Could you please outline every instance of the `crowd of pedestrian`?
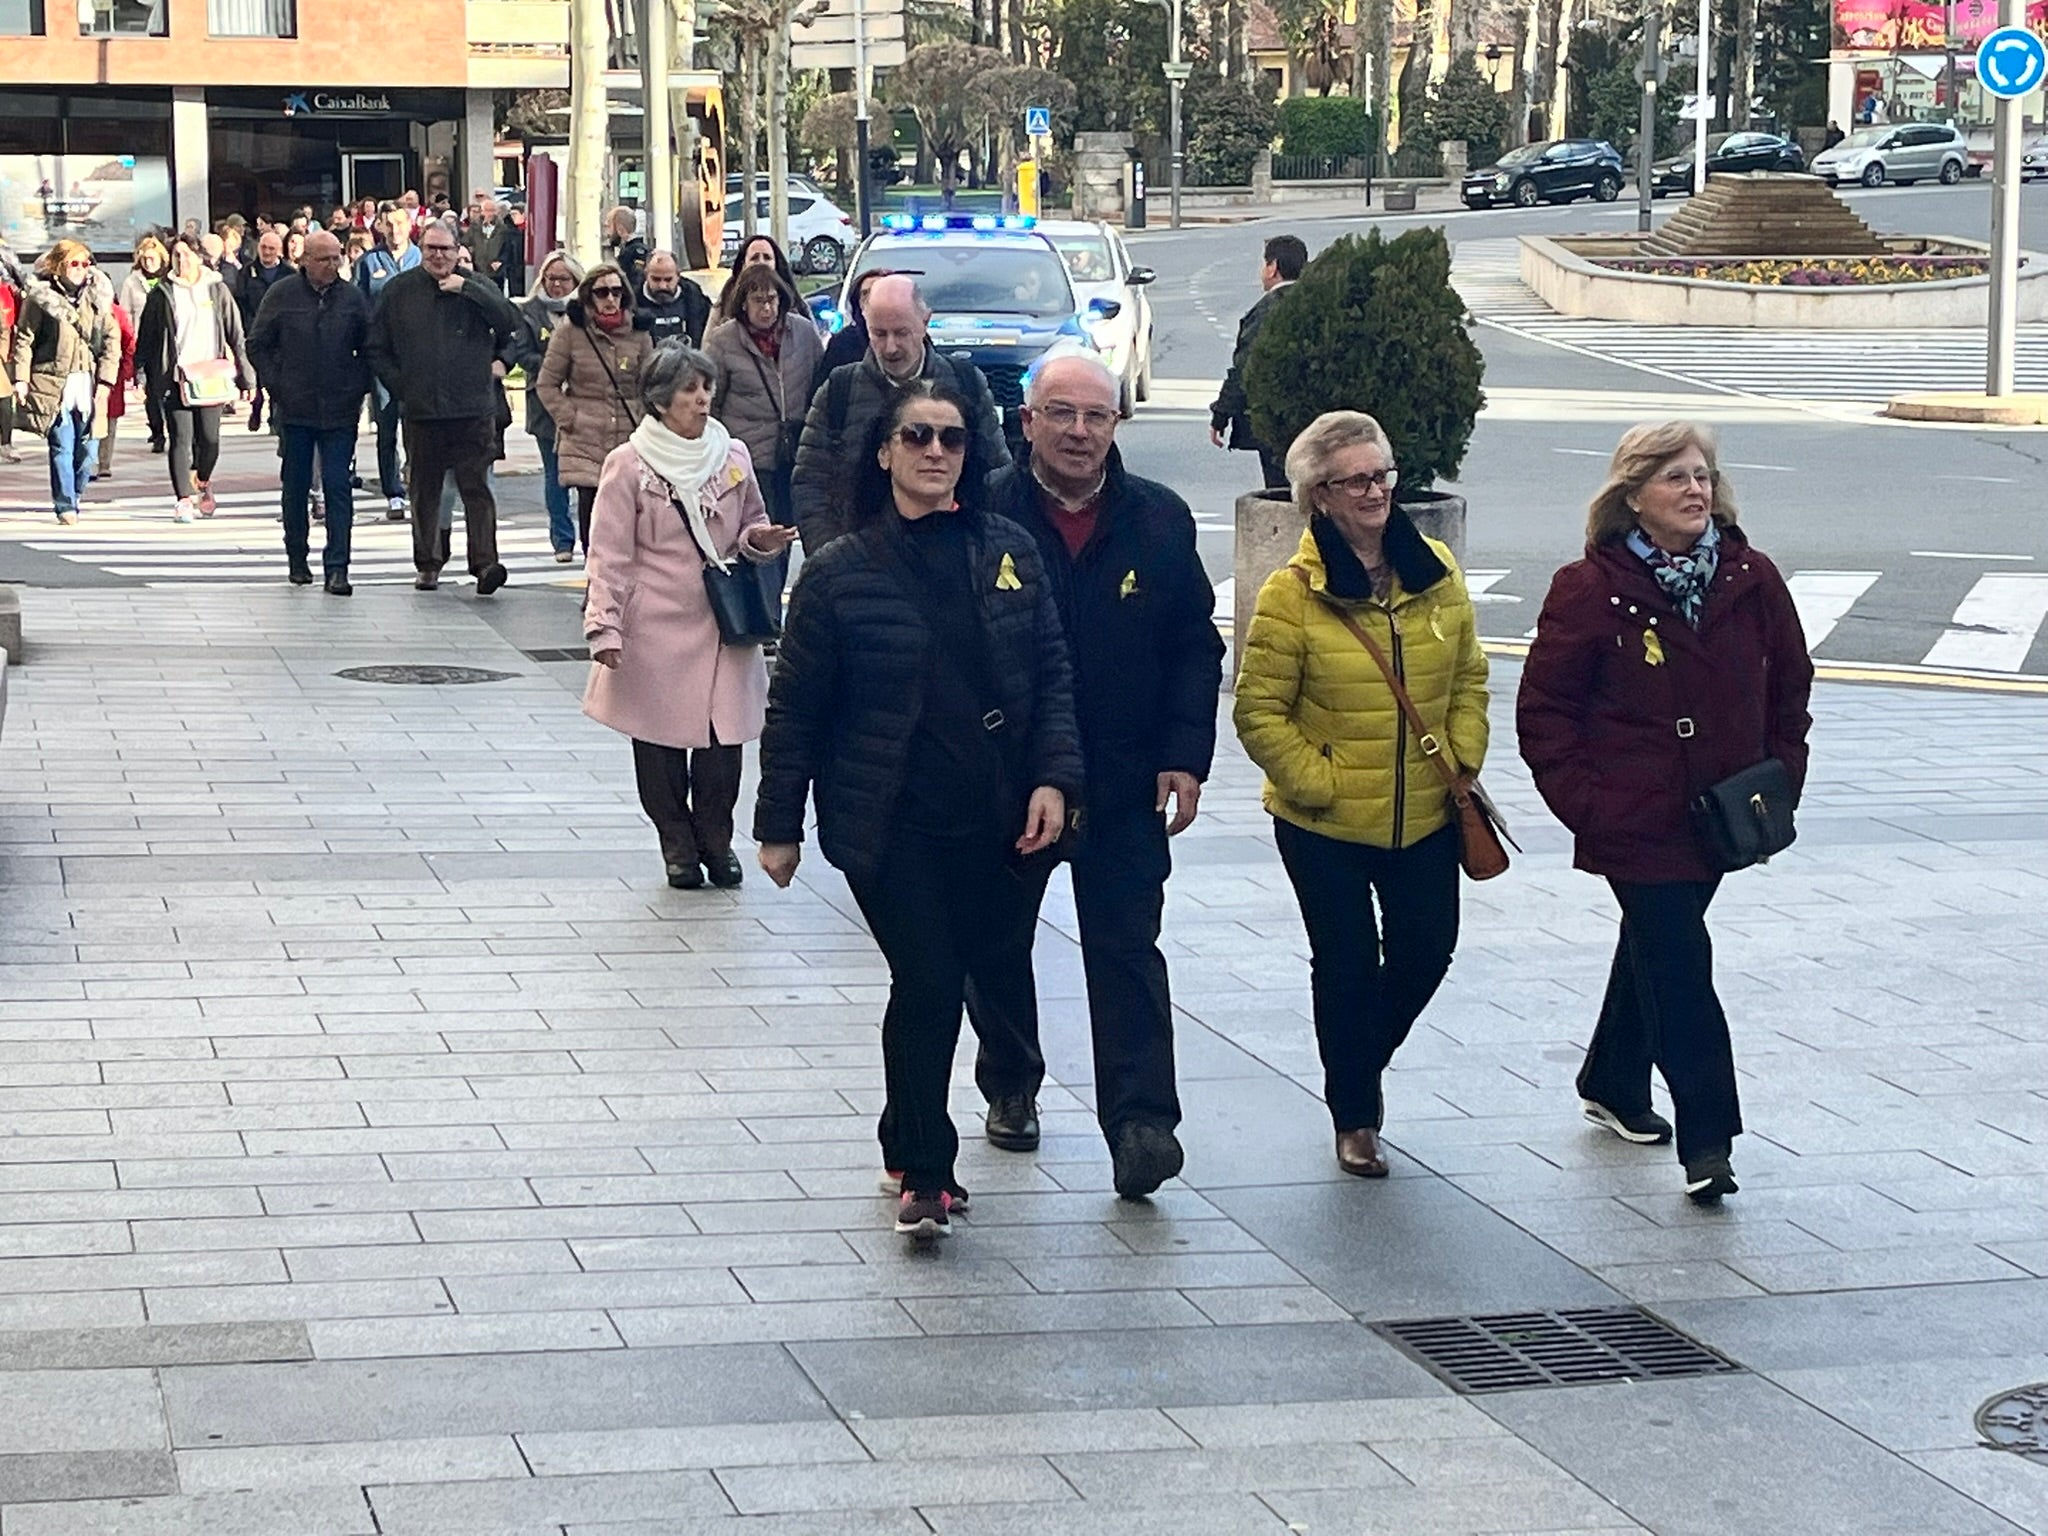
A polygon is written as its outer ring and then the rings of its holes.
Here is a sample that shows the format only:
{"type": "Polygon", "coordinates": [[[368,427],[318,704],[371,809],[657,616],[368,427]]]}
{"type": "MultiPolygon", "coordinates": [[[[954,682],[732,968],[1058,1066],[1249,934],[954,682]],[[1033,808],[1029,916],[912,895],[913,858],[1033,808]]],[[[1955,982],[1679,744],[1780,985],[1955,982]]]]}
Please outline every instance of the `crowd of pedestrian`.
{"type": "MultiPolygon", "coordinates": [[[[480,596],[502,585],[490,472],[511,416],[501,380],[522,366],[558,559],[587,556],[585,712],[630,739],[639,797],[674,888],[742,884],[734,842],[744,743],[759,739],[758,864],[777,887],[796,879],[808,830],[844,876],[890,969],[879,1142],[898,1232],[931,1239],[967,1204],[947,1094],[962,1015],[975,1031],[986,1138],[1005,1151],[1036,1148],[1044,1072],[1031,948],[1054,865],[1070,865],[1094,1049],[1096,1109],[1120,1196],[1145,1198],[1183,1169],[1169,974],[1159,941],[1173,837],[1195,822],[1213,760],[1224,650],[1188,504],[1121,462],[1118,378],[1093,354],[1055,354],[1027,375],[1016,461],[980,370],[930,346],[929,309],[911,274],[876,273],[854,293],[855,325],[822,347],[774,242],[748,242],[715,308],[675,263],[614,219],[613,258],[586,270],[559,251],[536,264],[536,293],[513,307],[487,236],[398,208],[353,271],[340,229],[312,229],[296,262],[275,230],[260,232],[236,282],[190,230],[137,255],[138,358],[153,432],[167,439],[180,507],[207,516],[222,411],[261,384],[280,444],[290,579],[310,582],[309,510],[324,487],[327,590],[346,594],[352,456],[362,407],[374,390],[405,450],[418,587],[432,591],[450,554],[440,490],[455,480],[480,596]],[[789,548],[800,537],[807,560],[777,626],[789,548]]],[[[1722,877],[1781,848],[1805,774],[1812,670],[1785,580],[1744,535],[1709,433],[1679,421],[1625,433],[1588,515],[1584,557],[1556,573],[1516,699],[1519,748],[1545,801],[1574,836],[1577,866],[1609,881],[1622,916],[1610,976],[1577,1084],[1585,1118],[1632,1144],[1676,1143],[1686,1196],[1706,1204],[1736,1192],[1731,1147],[1742,1126],[1729,1026],[1715,992],[1706,914],[1722,877]],[[1652,1071],[1666,1080],[1676,1125],[1651,1107],[1652,1071]]],[[[1339,1170],[1386,1177],[1387,1069],[1450,971],[1459,938],[1461,869],[1476,876],[1489,670],[1459,563],[1402,511],[1393,443],[1371,415],[1332,410],[1279,451],[1249,435],[1242,355],[1306,260],[1299,240],[1277,237],[1211,427],[1215,441],[1255,451],[1302,516],[1300,546],[1262,585],[1241,648],[1233,725],[1253,762],[1309,943],[1314,1023],[1339,1170]]],[[[83,249],[61,241],[18,285],[5,356],[19,423],[47,439],[60,517],[92,472],[93,422],[126,366],[118,299],[83,249]]]]}

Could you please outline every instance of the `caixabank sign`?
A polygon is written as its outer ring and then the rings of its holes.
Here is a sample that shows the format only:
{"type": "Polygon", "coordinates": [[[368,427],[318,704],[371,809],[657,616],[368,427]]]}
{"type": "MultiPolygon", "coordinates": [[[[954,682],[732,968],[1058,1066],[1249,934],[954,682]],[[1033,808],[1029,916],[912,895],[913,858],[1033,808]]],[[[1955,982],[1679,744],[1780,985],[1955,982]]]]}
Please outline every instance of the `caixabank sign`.
{"type": "Polygon", "coordinates": [[[283,113],[288,117],[303,115],[334,116],[381,116],[391,114],[392,106],[388,93],[361,90],[345,91],[311,90],[287,93],[283,98],[283,113]]]}

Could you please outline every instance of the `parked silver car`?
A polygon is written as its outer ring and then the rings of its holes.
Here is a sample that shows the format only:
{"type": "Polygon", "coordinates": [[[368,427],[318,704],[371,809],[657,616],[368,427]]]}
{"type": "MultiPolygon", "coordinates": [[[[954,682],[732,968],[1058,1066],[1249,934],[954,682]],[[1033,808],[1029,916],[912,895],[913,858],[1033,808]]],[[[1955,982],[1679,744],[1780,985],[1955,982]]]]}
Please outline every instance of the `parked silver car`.
{"type": "Polygon", "coordinates": [[[1936,123],[1906,123],[1861,128],[1815,158],[1810,171],[1832,185],[1850,180],[1872,188],[1891,182],[1905,186],[1920,180],[1937,180],[1946,186],[1959,182],[1969,170],[1968,144],[1962,133],[1951,125],[1936,123]]]}

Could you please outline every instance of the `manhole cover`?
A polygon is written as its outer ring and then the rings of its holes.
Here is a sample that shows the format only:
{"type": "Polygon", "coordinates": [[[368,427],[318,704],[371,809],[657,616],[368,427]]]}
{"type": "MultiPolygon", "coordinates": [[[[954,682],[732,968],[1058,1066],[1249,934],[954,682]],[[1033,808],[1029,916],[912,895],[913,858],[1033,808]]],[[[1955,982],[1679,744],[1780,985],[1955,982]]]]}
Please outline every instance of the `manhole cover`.
{"type": "Polygon", "coordinates": [[[455,685],[486,683],[510,679],[518,674],[469,667],[438,665],[405,665],[366,666],[344,669],[334,674],[343,679],[374,684],[455,685]]]}
{"type": "Polygon", "coordinates": [[[1373,1328],[1459,1392],[1469,1394],[1625,1380],[1664,1379],[1738,1372],[1741,1368],[1712,1350],[1634,1307],[1614,1307],[1451,1317],[1378,1323],[1373,1328]]]}
{"type": "Polygon", "coordinates": [[[1995,1396],[1982,1405],[1976,1414],[1976,1425],[1986,1447],[2013,1452],[2038,1461],[2048,1462],[2048,1383],[2037,1383],[2016,1388],[1995,1396]]]}

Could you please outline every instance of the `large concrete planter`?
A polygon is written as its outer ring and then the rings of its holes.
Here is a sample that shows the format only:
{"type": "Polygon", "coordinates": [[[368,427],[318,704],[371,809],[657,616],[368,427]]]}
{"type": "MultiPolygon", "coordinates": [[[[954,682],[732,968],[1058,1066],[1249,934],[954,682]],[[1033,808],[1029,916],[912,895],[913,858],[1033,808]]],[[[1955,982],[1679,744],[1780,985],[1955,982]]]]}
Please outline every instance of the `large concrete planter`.
{"type": "Polygon", "coordinates": [[[1399,498],[1399,505],[1421,533],[1446,544],[1461,567],[1465,564],[1466,501],[1462,496],[1438,491],[1404,489],[1399,498]]]}
{"type": "Polygon", "coordinates": [[[1257,490],[1240,495],[1235,502],[1235,534],[1233,628],[1233,685],[1258,593],[1266,578],[1285,564],[1296,552],[1305,526],[1289,491],[1282,490],[1257,490]]]}

